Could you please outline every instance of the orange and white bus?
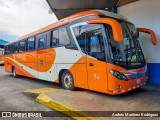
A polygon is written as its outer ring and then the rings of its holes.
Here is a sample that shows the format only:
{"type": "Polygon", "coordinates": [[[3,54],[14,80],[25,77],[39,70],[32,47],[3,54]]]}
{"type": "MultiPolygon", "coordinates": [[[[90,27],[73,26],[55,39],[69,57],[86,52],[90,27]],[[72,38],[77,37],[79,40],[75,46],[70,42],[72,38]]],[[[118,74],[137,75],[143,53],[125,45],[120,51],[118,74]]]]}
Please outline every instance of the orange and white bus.
{"type": "Polygon", "coordinates": [[[0,65],[4,64],[4,49],[0,48],[0,65]]]}
{"type": "Polygon", "coordinates": [[[113,95],[120,94],[130,91],[146,84],[147,80],[147,64],[143,52],[139,35],[139,32],[143,32],[151,34],[153,44],[156,44],[156,37],[153,31],[143,28],[136,29],[134,24],[130,22],[123,17],[119,15],[109,12],[101,10],[93,10],[78,13],[63,19],[59,21],[34,32],[22,37],[18,40],[10,43],[5,46],[5,68],[6,72],[12,73],[15,78],[19,75],[49,81],[62,84],[63,88],[73,90],[76,88],[82,88],[104,93],[113,95]]]}

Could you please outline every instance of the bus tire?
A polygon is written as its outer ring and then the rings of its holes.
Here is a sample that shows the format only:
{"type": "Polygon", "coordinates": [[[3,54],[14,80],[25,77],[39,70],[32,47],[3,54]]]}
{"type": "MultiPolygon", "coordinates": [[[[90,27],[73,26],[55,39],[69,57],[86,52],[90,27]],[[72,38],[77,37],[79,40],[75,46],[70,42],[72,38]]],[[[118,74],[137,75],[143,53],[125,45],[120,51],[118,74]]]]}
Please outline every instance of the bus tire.
{"type": "Polygon", "coordinates": [[[63,72],[61,79],[61,83],[63,88],[65,89],[74,91],[75,90],[74,83],[74,79],[72,75],[69,71],[67,71],[67,70],[63,72]]]}
{"type": "Polygon", "coordinates": [[[17,78],[17,75],[15,67],[12,67],[12,74],[14,78],[17,78]]]}

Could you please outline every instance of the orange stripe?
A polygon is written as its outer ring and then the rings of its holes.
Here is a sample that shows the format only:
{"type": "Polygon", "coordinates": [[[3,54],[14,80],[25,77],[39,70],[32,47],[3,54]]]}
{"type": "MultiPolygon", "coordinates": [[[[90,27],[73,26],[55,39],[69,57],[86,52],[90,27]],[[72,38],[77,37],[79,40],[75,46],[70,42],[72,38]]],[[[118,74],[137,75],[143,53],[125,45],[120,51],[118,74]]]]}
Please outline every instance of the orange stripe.
{"type": "MultiPolygon", "coordinates": [[[[5,62],[5,66],[6,68],[6,64],[8,64],[12,66],[10,67],[14,66],[18,75],[20,75],[32,78],[36,78],[36,77],[26,71],[17,64],[11,60],[6,58],[5,62]],[[6,62],[7,60],[7,63],[6,62]]],[[[6,71],[11,73],[11,69],[9,72],[8,70],[6,71]]]]}
{"type": "Polygon", "coordinates": [[[50,70],[54,63],[56,54],[55,50],[52,48],[44,50],[29,52],[21,53],[9,55],[6,57],[9,57],[24,65],[25,66],[26,66],[33,69],[34,70],[38,72],[46,72],[50,70]],[[40,63],[40,60],[43,60],[44,62],[43,67],[40,63]]]}

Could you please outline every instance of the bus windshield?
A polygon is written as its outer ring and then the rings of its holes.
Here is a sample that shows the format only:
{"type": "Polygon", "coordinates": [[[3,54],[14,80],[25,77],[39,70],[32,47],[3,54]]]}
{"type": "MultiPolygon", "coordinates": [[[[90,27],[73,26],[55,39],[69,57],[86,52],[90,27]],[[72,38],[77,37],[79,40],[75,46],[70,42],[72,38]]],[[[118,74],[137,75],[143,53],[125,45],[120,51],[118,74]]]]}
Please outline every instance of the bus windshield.
{"type": "Polygon", "coordinates": [[[112,28],[110,26],[106,26],[106,31],[108,39],[110,54],[111,58],[113,62],[113,63],[126,68],[130,68],[137,67],[141,66],[144,67],[146,63],[145,64],[145,59],[140,42],[138,40],[138,35],[136,35],[137,31],[134,25],[130,23],[124,21],[120,21],[121,27],[122,25],[123,36],[124,38],[122,42],[116,42],[113,37],[113,35],[112,28]]]}

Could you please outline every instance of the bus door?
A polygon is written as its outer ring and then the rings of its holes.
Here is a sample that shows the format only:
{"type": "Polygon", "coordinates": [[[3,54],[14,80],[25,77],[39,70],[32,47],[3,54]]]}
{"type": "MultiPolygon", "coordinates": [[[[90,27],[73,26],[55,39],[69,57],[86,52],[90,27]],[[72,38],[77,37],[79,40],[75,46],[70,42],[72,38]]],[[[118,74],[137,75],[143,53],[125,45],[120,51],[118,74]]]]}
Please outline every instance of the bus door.
{"type": "Polygon", "coordinates": [[[37,49],[37,66],[38,74],[38,78],[43,80],[47,80],[47,73],[46,69],[47,71],[46,56],[46,44],[47,36],[44,32],[43,34],[41,34],[37,36],[36,35],[37,49]]]}
{"type": "Polygon", "coordinates": [[[106,59],[105,52],[104,41],[102,33],[102,25],[95,24],[91,24],[89,25],[85,23],[79,23],[79,24],[71,26],[72,33],[73,33],[78,45],[82,55],[84,56],[78,61],[78,64],[76,64],[76,83],[77,87],[85,88],[88,89],[96,91],[105,92],[106,94],[107,90],[107,76],[106,59]]]}
{"type": "Polygon", "coordinates": [[[97,24],[91,24],[93,25],[88,25],[88,28],[86,30],[86,40],[89,42],[86,42],[87,61],[87,65],[88,79],[88,85],[90,90],[92,90],[106,93],[107,91],[107,67],[106,60],[105,47],[104,38],[102,32],[102,27],[104,26],[97,24]]]}

